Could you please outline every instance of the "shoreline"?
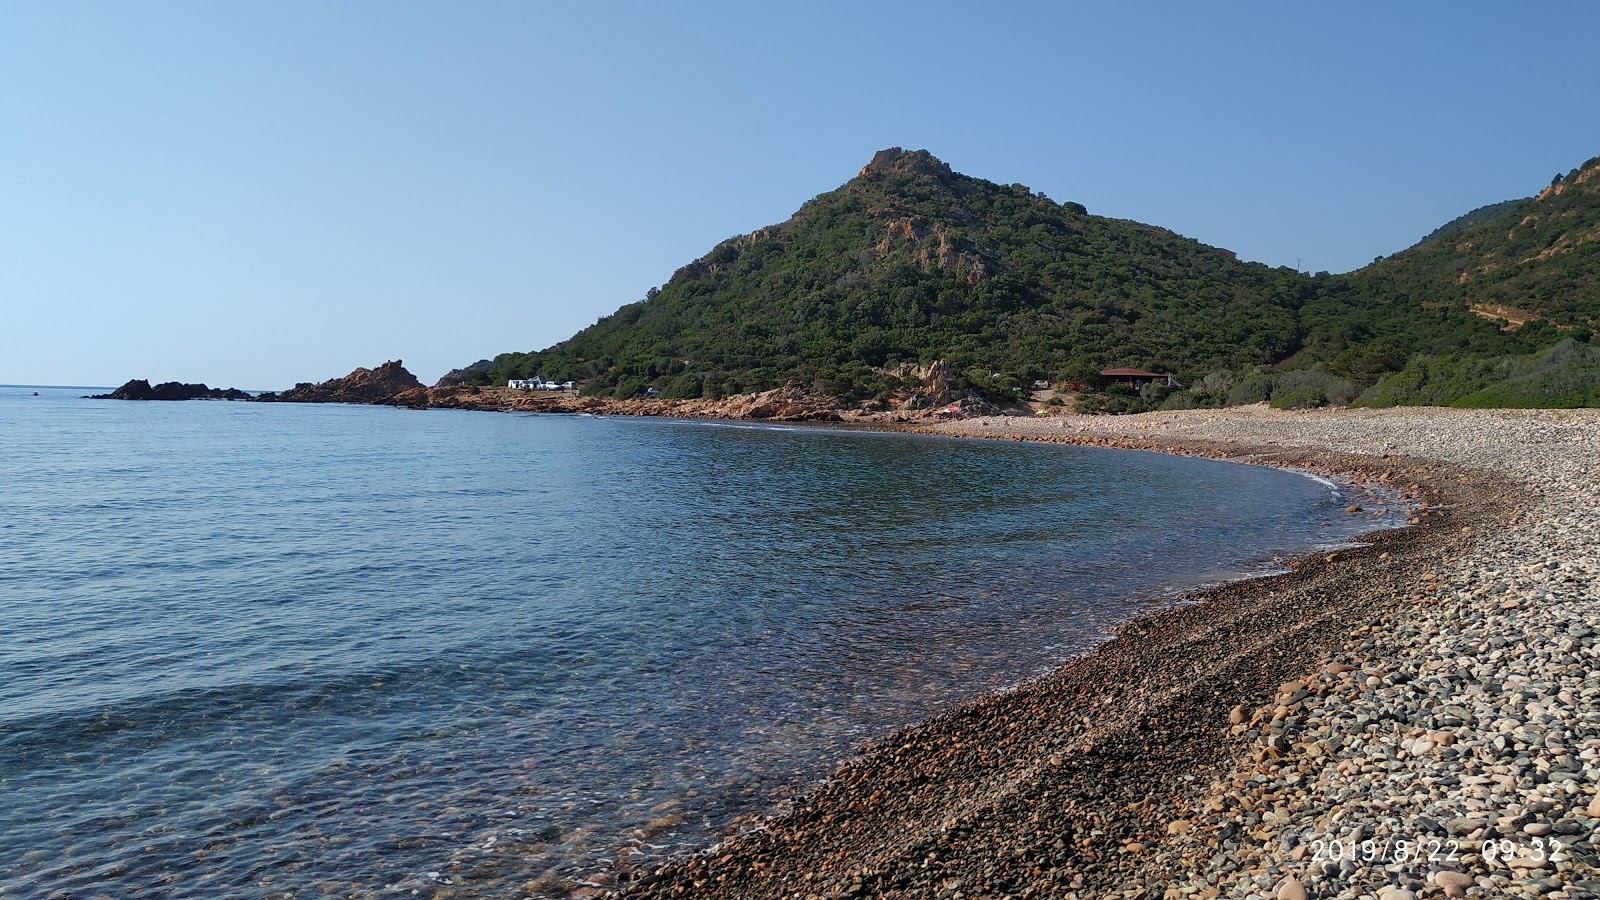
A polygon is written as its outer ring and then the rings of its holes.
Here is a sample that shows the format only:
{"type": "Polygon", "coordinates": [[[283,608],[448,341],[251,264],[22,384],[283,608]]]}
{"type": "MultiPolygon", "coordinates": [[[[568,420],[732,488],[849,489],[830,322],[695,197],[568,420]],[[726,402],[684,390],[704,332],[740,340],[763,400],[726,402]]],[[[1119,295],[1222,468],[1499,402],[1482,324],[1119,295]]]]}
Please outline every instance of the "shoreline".
{"type": "MultiPolygon", "coordinates": [[[[1384,817],[1333,792],[1339,779],[1359,795],[1390,787],[1396,770],[1443,769],[1461,773],[1496,768],[1479,751],[1478,732],[1496,731],[1452,704],[1449,716],[1329,714],[1416,693],[1406,647],[1463,636],[1445,624],[1418,632],[1410,623],[1447,611],[1458,597],[1452,571],[1481,561],[1483,546],[1545,520],[1539,472],[1522,471],[1505,452],[1528,443],[1504,434],[1488,454],[1427,452],[1432,448],[1396,428],[1411,419],[1446,427],[1530,422],[1536,427],[1575,417],[1564,412],[1417,410],[1303,413],[1249,409],[1155,414],[1122,418],[975,419],[891,429],[959,437],[984,437],[1168,452],[1334,474],[1399,490],[1422,502],[1422,525],[1367,534],[1361,547],[1302,557],[1288,573],[1229,583],[1175,598],[1179,605],[1133,621],[1108,643],[1021,688],[985,698],[903,729],[843,766],[826,783],[757,827],[700,853],[662,865],[620,889],[621,897],[716,896],[1370,897],[1386,885],[1393,900],[1410,896],[1592,896],[1594,797],[1600,731],[1591,721],[1542,746],[1543,781],[1503,776],[1505,794],[1546,796],[1559,802],[1501,800],[1499,813],[1472,818],[1483,804],[1476,773],[1409,803],[1380,800],[1384,817]],[[1331,840],[1432,836],[1459,846],[1455,860],[1319,861],[1331,840]],[[1567,838],[1565,860],[1535,860],[1526,854],[1535,840],[1567,838]],[[1334,439],[1354,418],[1394,440],[1334,439]],[[1515,843],[1510,865],[1480,851],[1483,840],[1515,843]],[[1393,749],[1374,769],[1368,749],[1393,749]]],[[[1577,415],[1575,434],[1592,447],[1600,418],[1577,415]]],[[[1593,629],[1570,648],[1596,655],[1593,629]]]]}
{"type": "MultiPolygon", "coordinates": [[[[830,780],[718,845],[607,880],[621,897],[1075,897],[1391,900],[1442,897],[1599,898],[1600,672],[1600,410],[1333,409],[1282,412],[1261,406],[1123,416],[996,417],[917,421],[750,414],[734,421],[1142,450],[1283,467],[1395,487],[1421,501],[1423,527],[1367,535],[1368,546],[1304,556],[1285,574],[1238,581],[1172,598],[1178,606],[1132,621],[1117,637],[1033,682],[903,728],[838,768],[830,780]]],[[[438,403],[414,408],[534,411],[438,403]]],[[[590,898],[607,892],[586,881],[569,895],[590,898]]],[[[655,403],[641,417],[674,415],[655,403]]],[[[683,418],[727,418],[721,409],[683,418]]]]}

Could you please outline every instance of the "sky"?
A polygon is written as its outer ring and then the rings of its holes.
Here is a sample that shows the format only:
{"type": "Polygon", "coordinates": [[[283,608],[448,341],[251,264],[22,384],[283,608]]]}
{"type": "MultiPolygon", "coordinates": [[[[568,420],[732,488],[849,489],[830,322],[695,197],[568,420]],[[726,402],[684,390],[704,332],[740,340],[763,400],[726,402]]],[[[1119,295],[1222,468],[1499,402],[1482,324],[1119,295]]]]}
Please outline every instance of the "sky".
{"type": "Polygon", "coordinates": [[[642,295],[723,239],[787,219],[802,203],[847,181],[882,147],[925,148],[960,172],[1085,204],[1091,213],[1148,222],[1270,265],[1342,273],[1404,248],[1453,217],[1484,204],[1531,195],[1600,151],[1592,7],[1584,3],[924,3],[475,2],[101,2],[0,0],[0,383],[114,386],[134,377],[274,390],[399,358],[424,381],[498,352],[543,349],[642,295]]]}

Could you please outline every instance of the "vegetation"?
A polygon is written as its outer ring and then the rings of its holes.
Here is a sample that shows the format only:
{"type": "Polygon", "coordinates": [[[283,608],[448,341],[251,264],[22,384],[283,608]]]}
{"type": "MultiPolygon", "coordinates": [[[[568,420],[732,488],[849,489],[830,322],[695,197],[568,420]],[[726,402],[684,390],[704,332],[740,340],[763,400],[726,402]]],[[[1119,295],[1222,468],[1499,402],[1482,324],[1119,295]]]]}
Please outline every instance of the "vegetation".
{"type": "Polygon", "coordinates": [[[1481,206],[1441,226],[1422,239],[1419,244],[1442,238],[1455,239],[1458,234],[1473,226],[1499,217],[1523,201],[1516,199],[1481,206]]]}
{"type": "Polygon", "coordinates": [[[1413,247],[1343,277],[1268,268],[1156,227],[1091,215],[1080,204],[1054,202],[1020,185],[999,185],[955,173],[927,152],[881,151],[856,179],[807,203],[789,221],[723,242],[658,288],[553,348],[484,360],[449,376],[474,386],[532,377],[585,382],[585,393],[627,397],[655,388],[665,397],[717,397],[791,384],[852,401],[883,398],[915,382],[916,369],[943,359],[956,387],[997,400],[1017,398],[1031,381],[1085,382],[1103,368],[1126,365],[1174,373],[1186,387],[1148,386],[1141,392],[1104,391],[1085,398],[1079,409],[1115,412],[1270,401],[1277,406],[1415,403],[1578,405],[1595,402],[1596,356],[1588,344],[1600,312],[1600,159],[1572,171],[1535,198],[1484,207],[1447,224],[1413,247]]]}
{"type": "Polygon", "coordinates": [[[1344,279],[1352,292],[1373,300],[1432,308],[1476,308],[1485,319],[1520,325],[1524,344],[1553,344],[1562,328],[1581,332],[1586,340],[1600,317],[1600,157],[1557,179],[1535,198],[1484,208],[1498,212],[1482,218],[1477,210],[1441,230],[1436,237],[1354,273],[1344,279]]]}
{"type": "Polygon", "coordinates": [[[1466,407],[1539,407],[1548,408],[1600,406],[1600,349],[1569,338],[1538,354],[1493,358],[1446,356],[1417,356],[1400,371],[1386,377],[1362,398],[1363,405],[1381,406],[1421,404],[1466,407]]]}

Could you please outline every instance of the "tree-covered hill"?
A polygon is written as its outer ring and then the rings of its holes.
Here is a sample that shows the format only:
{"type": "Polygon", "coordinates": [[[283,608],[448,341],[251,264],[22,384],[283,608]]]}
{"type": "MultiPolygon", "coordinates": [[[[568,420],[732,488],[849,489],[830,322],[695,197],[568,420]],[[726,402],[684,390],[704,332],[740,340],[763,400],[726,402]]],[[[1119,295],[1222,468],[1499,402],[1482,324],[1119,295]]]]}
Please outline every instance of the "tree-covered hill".
{"type": "Polygon", "coordinates": [[[1468,212],[1440,226],[1416,243],[1421,244],[1442,237],[1452,236],[1482,222],[1495,218],[1521,202],[1521,198],[1485,205],[1468,212]]]}
{"type": "Polygon", "coordinates": [[[1600,158],[1596,158],[1556,180],[1536,197],[1480,209],[1442,229],[1432,238],[1349,276],[1354,287],[1376,296],[1409,298],[1421,302],[1459,304],[1484,316],[1522,329],[1537,323],[1591,332],[1600,318],[1600,158]]]}
{"type": "MultiPolygon", "coordinates": [[[[1587,163],[1533,199],[1481,208],[1446,225],[1419,244],[1347,276],[1316,275],[1238,261],[1233,254],[1150,225],[1092,215],[1079,204],[1055,202],[1018,184],[1001,185],[956,173],[925,151],[883,150],[851,181],[804,204],[788,221],[724,241],[647,295],[552,348],[483,360],[445,378],[479,385],[531,377],[584,381],[589,394],[627,397],[654,388],[667,397],[716,397],[794,384],[810,392],[856,399],[890,394],[919,369],[941,360],[958,386],[991,396],[1005,395],[1036,379],[1080,382],[1103,368],[1128,365],[1174,373],[1192,387],[1173,396],[1159,388],[1115,409],[1267,400],[1300,405],[1353,401],[1379,382],[1421,360],[1446,373],[1461,360],[1529,358],[1567,339],[1586,345],[1596,316],[1600,225],[1600,160],[1587,163]]],[[[1560,366],[1582,365],[1587,352],[1562,353],[1560,366]]],[[[1385,402],[1408,402],[1406,391],[1388,391],[1385,402]]]]}
{"type": "MultiPolygon", "coordinates": [[[[1600,406],[1600,349],[1589,346],[1600,314],[1600,161],[1599,157],[1558,178],[1536,197],[1480,208],[1447,224],[1421,243],[1343,277],[1326,279],[1316,298],[1303,306],[1299,315],[1310,345],[1322,348],[1316,356],[1343,384],[1323,384],[1327,400],[1378,405],[1413,403],[1485,406],[1600,406]]],[[[1284,394],[1275,383],[1274,403],[1284,394]]],[[[1309,376],[1285,374],[1280,381],[1309,376]]]]}
{"type": "Polygon", "coordinates": [[[726,241],[676,273],[665,286],[545,352],[505,355],[467,371],[467,379],[487,384],[530,375],[590,380],[590,391],[634,393],[653,383],[670,396],[734,393],[799,381],[823,392],[848,393],[876,389],[882,371],[944,359],[954,373],[987,383],[997,371],[1012,382],[1043,378],[1078,379],[1108,366],[1129,364],[1175,371],[1259,365],[1282,359],[1300,344],[1296,308],[1313,293],[1311,280],[1291,270],[1240,262],[1230,253],[1152,226],[1091,215],[1076,203],[1059,204],[1020,185],[1000,185],[955,173],[926,151],[882,150],[855,179],[805,204],[789,221],[726,241]]]}

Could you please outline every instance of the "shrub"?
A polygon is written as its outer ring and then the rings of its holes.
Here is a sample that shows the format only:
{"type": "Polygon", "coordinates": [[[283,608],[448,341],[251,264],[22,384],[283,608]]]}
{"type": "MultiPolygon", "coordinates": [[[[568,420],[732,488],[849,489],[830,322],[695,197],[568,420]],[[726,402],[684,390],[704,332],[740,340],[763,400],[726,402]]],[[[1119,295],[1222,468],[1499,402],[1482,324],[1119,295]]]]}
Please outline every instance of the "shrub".
{"type": "Polygon", "coordinates": [[[1322,390],[1312,387],[1302,387],[1286,391],[1275,391],[1271,400],[1271,406],[1276,409],[1298,409],[1319,407],[1327,404],[1326,394],[1322,390]]]}
{"type": "Polygon", "coordinates": [[[1256,372],[1234,382],[1226,394],[1226,405],[1241,405],[1262,402],[1271,398],[1273,389],[1273,377],[1256,372]]]}
{"type": "Polygon", "coordinates": [[[1338,406],[1349,406],[1355,403],[1361,392],[1361,388],[1354,382],[1347,379],[1337,381],[1327,389],[1326,395],[1329,403],[1338,406]]]}
{"type": "Polygon", "coordinates": [[[1153,382],[1143,385],[1139,392],[1140,398],[1150,405],[1158,405],[1167,398],[1180,390],[1174,386],[1164,383],[1153,382]]]}
{"type": "Polygon", "coordinates": [[[672,399],[693,399],[700,398],[703,394],[706,375],[701,373],[689,372],[683,372],[671,379],[661,390],[662,397],[672,399]]]}
{"type": "Polygon", "coordinates": [[[1094,393],[1083,395],[1078,401],[1077,412],[1089,414],[1129,414],[1150,411],[1150,405],[1138,397],[1111,393],[1094,393]]]}
{"type": "Polygon", "coordinates": [[[1376,407],[1399,405],[1441,405],[1471,407],[1565,408],[1600,405],[1600,349],[1569,337],[1539,353],[1493,359],[1428,356],[1414,357],[1401,371],[1386,377],[1361,397],[1361,404],[1376,407]]]}
{"type": "Polygon", "coordinates": [[[621,380],[612,392],[612,396],[618,399],[626,399],[644,394],[648,385],[641,377],[628,377],[621,380]]]}
{"type": "Polygon", "coordinates": [[[1284,373],[1276,377],[1271,394],[1271,404],[1274,408],[1285,409],[1319,407],[1330,403],[1329,392],[1339,381],[1334,375],[1320,367],[1284,373]]]}

